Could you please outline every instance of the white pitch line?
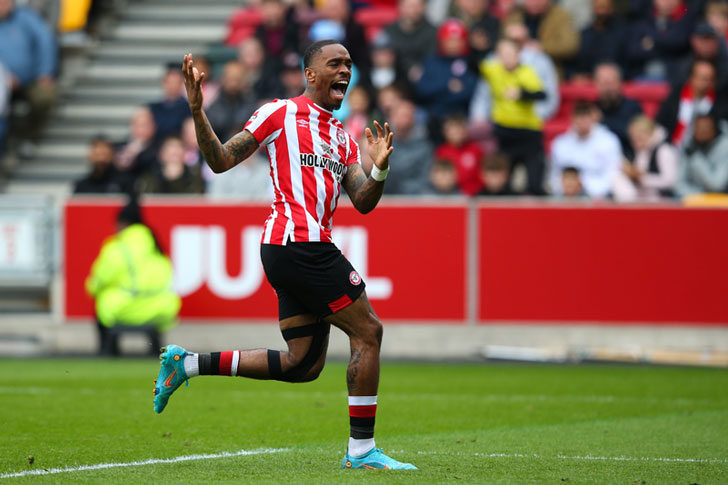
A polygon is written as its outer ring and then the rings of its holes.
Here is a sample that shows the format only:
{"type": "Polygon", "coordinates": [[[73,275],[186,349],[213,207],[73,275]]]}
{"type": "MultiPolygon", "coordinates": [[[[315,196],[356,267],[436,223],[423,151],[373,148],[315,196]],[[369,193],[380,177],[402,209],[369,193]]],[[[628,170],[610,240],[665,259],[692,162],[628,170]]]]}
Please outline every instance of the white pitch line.
{"type": "Polygon", "coordinates": [[[134,467],[158,464],[168,464],[188,461],[203,460],[256,455],[278,453],[288,451],[290,449],[282,448],[276,449],[264,448],[266,449],[248,450],[240,450],[236,452],[224,452],[213,454],[201,454],[181,456],[164,459],[152,459],[141,461],[137,461],[122,463],[103,463],[92,465],[84,465],[72,467],[31,470],[4,474],[0,474],[0,479],[30,476],[47,475],[83,471],[96,470],[113,468],[134,467]]]}
{"type": "Polygon", "coordinates": [[[553,457],[544,456],[536,454],[504,453],[483,453],[477,452],[473,453],[429,452],[425,452],[419,451],[418,455],[445,455],[472,456],[490,458],[524,458],[547,459],[578,460],[603,461],[638,462],[664,462],[687,463],[719,463],[723,464],[728,463],[728,459],[710,458],[684,458],[650,457],[600,456],[593,456],[589,455],[583,456],[557,455],[553,457]]]}

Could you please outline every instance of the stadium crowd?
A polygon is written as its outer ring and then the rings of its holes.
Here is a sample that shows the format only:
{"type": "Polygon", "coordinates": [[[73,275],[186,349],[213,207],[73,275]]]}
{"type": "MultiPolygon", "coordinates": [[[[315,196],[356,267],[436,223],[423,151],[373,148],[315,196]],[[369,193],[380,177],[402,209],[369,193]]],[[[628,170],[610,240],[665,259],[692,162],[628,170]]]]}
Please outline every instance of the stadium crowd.
{"type": "MultiPolygon", "coordinates": [[[[326,38],[339,39],[351,52],[355,68],[344,106],[335,114],[359,141],[372,119],[388,120],[396,136],[386,194],[553,195],[560,197],[611,198],[621,201],[646,200],[728,190],[728,0],[360,0],[249,0],[231,16],[225,39],[194,58],[198,68],[208,74],[204,87],[205,107],[215,131],[223,141],[238,131],[258,106],[273,99],[296,96],[304,90],[300,53],[309,42],[326,38]]],[[[99,193],[136,190],[149,193],[203,193],[269,199],[271,192],[266,161],[261,155],[225,174],[215,175],[207,168],[197,148],[177,59],[173,61],[161,81],[164,98],[138,109],[131,120],[127,140],[93,139],[88,150],[89,175],[76,183],[75,192],[99,193]]],[[[7,91],[27,97],[41,117],[53,99],[55,58],[42,54],[44,41],[53,52],[52,37],[34,32],[36,21],[23,20],[28,36],[42,40],[23,40],[18,47],[0,42],[0,78],[11,79],[7,91]],[[33,47],[33,56],[21,51],[33,47]]],[[[12,0],[0,0],[0,37],[30,11],[19,7],[12,15],[12,0]]],[[[9,94],[0,91],[0,113],[9,94]]],[[[0,134],[8,125],[0,116],[0,134]]]]}

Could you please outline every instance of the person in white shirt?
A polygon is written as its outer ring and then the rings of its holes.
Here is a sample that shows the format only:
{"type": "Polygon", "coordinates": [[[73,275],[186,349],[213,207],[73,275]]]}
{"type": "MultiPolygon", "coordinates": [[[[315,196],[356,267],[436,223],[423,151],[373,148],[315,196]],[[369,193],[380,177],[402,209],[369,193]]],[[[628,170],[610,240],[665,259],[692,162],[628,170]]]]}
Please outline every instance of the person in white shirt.
{"type": "Polygon", "coordinates": [[[605,127],[598,123],[598,111],[592,103],[586,102],[580,102],[575,105],[572,116],[572,128],[566,133],[555,138],[551,150],[551,169],[550,180],[552,192],[556,195],[563,196],[563,191],[561,174],[564,168],[571,167],[578,169],[585,194],[592,198],[604,198],[610,195],[614,181],[620,169],[622,158],[621,147],[618,137],[605,127]]]}

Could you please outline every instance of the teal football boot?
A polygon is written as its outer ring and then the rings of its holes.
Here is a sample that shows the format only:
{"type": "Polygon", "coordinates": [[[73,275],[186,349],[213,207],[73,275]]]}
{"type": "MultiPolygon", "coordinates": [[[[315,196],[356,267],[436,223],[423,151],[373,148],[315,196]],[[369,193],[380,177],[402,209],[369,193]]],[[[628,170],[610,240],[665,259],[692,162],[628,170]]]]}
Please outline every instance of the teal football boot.
{"type": "Polygon", "coordinates": [[[189,387],[188,377],[185,371],[183,362],[188,353],[185,349],[176,345],[169,345],[162,348],[160,356],[161,368],[157,380],[155,381],[154,398],[154,409],[156,413],[161,413],[165,408],[170,397],[184,381],[189,387]]]}
{"type": "Polygon", "coordinates": [[[357,457],[350,456],[347,452],[342,462],[342,468],[353,469],[382,469],[405,470],[417,470],[417,467],[409,463],[402,463],[384,454],[382,449],[374,448],[363,456],[357,457]]]}

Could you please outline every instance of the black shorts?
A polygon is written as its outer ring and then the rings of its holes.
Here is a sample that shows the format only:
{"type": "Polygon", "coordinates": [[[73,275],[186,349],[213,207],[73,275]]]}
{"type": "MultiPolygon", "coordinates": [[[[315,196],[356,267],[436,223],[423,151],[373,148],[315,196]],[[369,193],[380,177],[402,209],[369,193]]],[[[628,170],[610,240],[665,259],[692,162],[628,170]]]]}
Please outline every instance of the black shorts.
{"type": "Polygon", "coordinates": [[[322,242],[290,242],[286,245],[261,244],[261,257],[266,277],[277,293],[279,304],[279,320],[297,315],[310,313],[322,318],[346,307],[358,298],[365,289],[365,283],[350,263],[334,244],[322,242]]]}

